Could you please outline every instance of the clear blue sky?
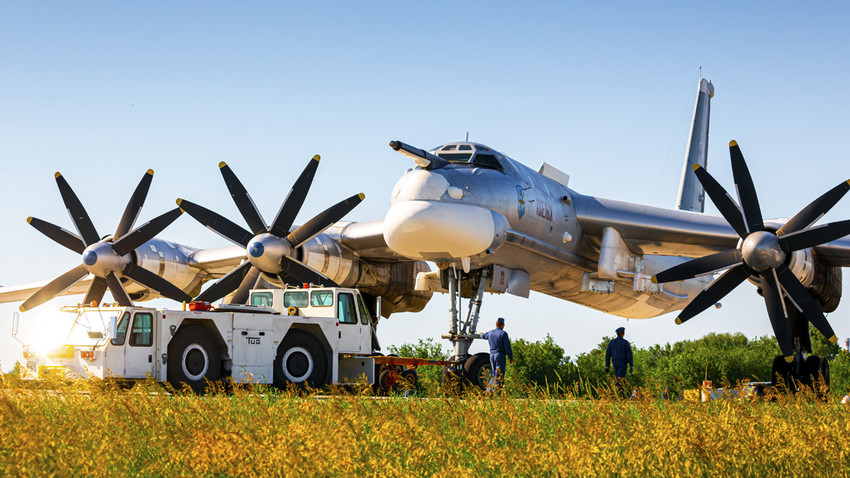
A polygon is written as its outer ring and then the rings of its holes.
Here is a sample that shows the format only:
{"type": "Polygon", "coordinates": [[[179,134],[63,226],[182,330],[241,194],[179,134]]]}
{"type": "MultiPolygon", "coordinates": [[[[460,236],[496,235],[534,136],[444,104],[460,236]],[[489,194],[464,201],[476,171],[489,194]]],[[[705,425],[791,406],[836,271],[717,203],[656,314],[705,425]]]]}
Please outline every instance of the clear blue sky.
{"type": "MultiPolygon", "coordinates": [[[[235,219],[240,219],[215,165],[226,160],[240,177],[267,218],[273,216],[295,177],[314,153],[324,158],[299,222],[352,193],[364,192],[368,198],[347,219],[368,220],[384,216],[393,184],[412,163],[386,146],[393,138],[428,148],[466,136],[495,148],[536,169],[544,159],[572,175],[571,185],[577,192],[670,208],[674,204],[700,65],[718,90],[712,105],[709,170],[731,190],[727,142],[736,138],[748,160],[766,217],[790,216],[824,191],[850,176],[848,120],[848,7],[782,2],[643,3],[613,1],[587,7],[584,2],[292,2],[4,2],[0,7],[0,285],[52,278],[80,263],[78,257],[25,224],[30,214],[72,230],[52,176],[60,170],[77,192],[101,232],[114,229],[132,189],[148,167],[157,171],[141,222],[172,208],[177,197],[189,198],[235,219]]],[[[482,313],[486,325],[502,314],[512,336],[535,340],[550,334],[573,356],[589,350],[619,325],[627,325],[627,337],[639,346],[698,337],[710,331],[740,331],[751,337],[771,333],[761,300],[747,284],[724,300],[724,307],[677,327],[671,316],[632,322],[538,294],[527,300],[509,296],[487,296],[482,313]]],[[[381,324],[380,336],[385,346],[438,335],[448,329],[447,297],[437,295],[422,314],[400,314],[381,324]]],[[[182,217],[159,237],[201,247],[229,245],[188,217],[182,217]]],[[[19,349],[9,336],[11,314],[19,304],[0,305],[0,362],[9,369],[19,349]]],[[[841,340],[850,335],[846,303],[829,317],[841,340]]],[[[850,197],[835,208],[826,221],[850,218],[850,197]]],[[[41,308],[22,316],[22,333],[32,333],[41,308]]]]}

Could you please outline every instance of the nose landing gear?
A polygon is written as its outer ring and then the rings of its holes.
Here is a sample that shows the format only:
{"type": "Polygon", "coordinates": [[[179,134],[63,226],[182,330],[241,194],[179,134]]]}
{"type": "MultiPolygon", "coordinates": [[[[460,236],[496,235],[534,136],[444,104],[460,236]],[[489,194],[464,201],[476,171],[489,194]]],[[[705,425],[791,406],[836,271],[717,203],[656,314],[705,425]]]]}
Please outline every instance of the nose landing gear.
{"type": "Polygon", "coordinates": [[[482,269],[465,273],[459,272],[453,266],[442,271],[443,276],[446,280],[450,301],[450,328],[448,334],[443,334],[442,338],[450,341],[454,350],[454,354],[450,361],[458,362],[445,367],[443,373],[443,384],[453,390],[459,390],[467,386],[477,387],[484,390],[489,382],[491,370],[488,353],[469,355],[469,349],[474,339],[479,339],[480,335],[477,331],[480,310],[489,273],[488,269],[482,269]],[[468,289],[470,294],[466,319],[462,321],[461,314],[461,300],[464,296],[464,289],[468,289]]]}

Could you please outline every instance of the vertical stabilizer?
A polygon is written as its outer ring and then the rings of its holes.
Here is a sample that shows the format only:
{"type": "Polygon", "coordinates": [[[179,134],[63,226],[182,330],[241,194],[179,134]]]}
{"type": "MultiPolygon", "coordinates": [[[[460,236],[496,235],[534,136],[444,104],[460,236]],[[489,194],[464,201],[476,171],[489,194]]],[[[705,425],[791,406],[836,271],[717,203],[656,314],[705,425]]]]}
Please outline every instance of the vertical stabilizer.
{"type": "Polygon", "coordinates": [[[714,94],[714,86],[708,81],[701,78],[699,82],[699,88],[694,111],[679,190],[677,202],[678,209],[703,213],[705,196],[704,190],[693,171],[693,165],[698,164],[703,167],[707,167],[707,157],[710,110],[710,101],[714,94]]]}

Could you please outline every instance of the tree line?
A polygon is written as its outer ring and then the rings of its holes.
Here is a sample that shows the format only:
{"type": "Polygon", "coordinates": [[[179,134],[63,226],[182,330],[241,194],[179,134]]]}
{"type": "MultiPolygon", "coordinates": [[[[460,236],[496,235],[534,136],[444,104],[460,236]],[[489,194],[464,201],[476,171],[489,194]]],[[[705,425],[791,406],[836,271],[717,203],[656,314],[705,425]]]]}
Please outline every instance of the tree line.
{"type": "MultiPolygon", "coordinates": [[[[633,344],[634,370],[627,375],[628,386],[661,393],[666,390],[677,395],[686,389],[698,388],[704,380],[710,380],[714,386],[735,386],[747,381],[764,382],[770,381],[773,358],[781,353],[772,335],[749,339],[740,333],[711,333],[701,338],[640,348],[633,344]]],[[[604,337],[594,349],[571,358],[548,334],[543,340],[533,341],[520,338],[512,341],[515,363],[508,366],[505,387],[517,389],[534,388],[568,392],[580,395],[591,394],[600,387],[610,387],[613,375],[605,372],[605,350],[612,337],[604,337]]],[[[828,357],[830,362],[831,388],[833,393],[842,396],[850,391],[850,353],[825,339],[817,330],[811,328],[813,354],[828,357]]],[[[416,343],[389,347],[389,353],[439,360],[447,360],[451,353],[431,338],[420,340],[416,343]]],[[[422,367],[417,370],[424,388],[439,384],[443,371],[437,367],[422,367]]]]}

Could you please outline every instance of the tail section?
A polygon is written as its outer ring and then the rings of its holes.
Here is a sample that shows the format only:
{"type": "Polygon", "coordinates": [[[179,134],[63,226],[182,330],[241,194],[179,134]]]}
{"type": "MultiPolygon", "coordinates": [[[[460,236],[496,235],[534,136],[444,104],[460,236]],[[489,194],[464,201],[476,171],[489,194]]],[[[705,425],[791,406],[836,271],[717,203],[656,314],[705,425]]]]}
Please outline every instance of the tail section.
{"type": "Polygon", "coordinates": [[[710,107],[710,101],[714,94],[714,86],[708,81],[701,78],[699,82],[699,89],[696,101],[684,165],[678,194],[677,209],[698,212],[704,212],[705,191],[693,171],[693,167],[696,163],[703,167],[707,167],[707,159],[710,107]]]}

